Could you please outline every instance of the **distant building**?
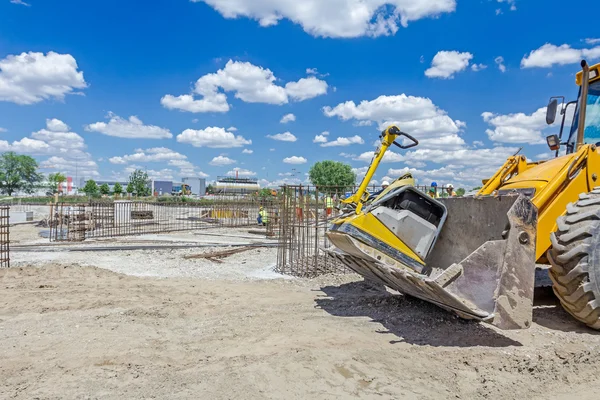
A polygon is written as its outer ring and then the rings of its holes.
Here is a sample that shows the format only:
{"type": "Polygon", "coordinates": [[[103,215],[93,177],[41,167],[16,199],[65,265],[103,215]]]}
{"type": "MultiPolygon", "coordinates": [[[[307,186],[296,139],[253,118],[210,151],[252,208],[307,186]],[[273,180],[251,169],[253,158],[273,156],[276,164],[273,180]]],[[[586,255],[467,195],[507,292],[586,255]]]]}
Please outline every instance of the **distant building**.
{"type": "Polygon", "coordinates": [[[161,196],[164,195],[171,195],[173,190],[173,182],[171,181],[157,181],[153,180],[151,183],[151,190],[153,195],[161,196]]]}
{"type": "Polygon", "coordinates": [[[204,196],[206,193],[206,181],[204,178],[186,177],[182,179],[182,182],[189,185],[191,190],[191,194],[197,196],[204,196]]]}

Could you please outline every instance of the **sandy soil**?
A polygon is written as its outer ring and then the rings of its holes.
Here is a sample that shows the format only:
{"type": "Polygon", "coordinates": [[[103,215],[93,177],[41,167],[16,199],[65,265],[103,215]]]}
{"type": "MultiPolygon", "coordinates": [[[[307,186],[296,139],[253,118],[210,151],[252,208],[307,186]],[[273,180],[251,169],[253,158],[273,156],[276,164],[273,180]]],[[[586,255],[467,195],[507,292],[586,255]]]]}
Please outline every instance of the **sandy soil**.
{"type": "Polygon", "coordinates": [[[217,263],[207,260],[185,260],[184,255],[224,249],[222,245],[263,242],[267,239],[247,234],[247,229],[193,232],[91,241],[80,244],[52,245],[37,236],[40,229],[24,225],[11,228],[11,267],[0,271],[0,399],[126,399],[159,398],[222,399],[321,399],[357,398],[364,399],[597,399],[600,380],[600,335],[571,320],[548,291],[538,293],[532,328],[519,331],[500,331],[489,325],[464,321],[430,304],[390,293],[369,285],[356,275],[328,276],[312,280],[288,278],[271,271],[277,257],[275,248],[262,248],[236,254],[217,263]],[[205,246],[212,243],[221,246],[187,249],[67,251],[75,249],[142,244],[205,246]]]}
{"type": "Polygon", "coordinates": [[[426,303],[380,291],[351,276],[323,277],[312,281],[299,279],[241,282],[233,280],[169,279],[132,277],[92,267],[49,265],[42,268],[30,267],[0,270],[0,398],[31,399],[88,398],[92,399],[143,398],[267,399],[347,398],[462,399],[596,399],[600,367],[600,336],[574,323],[551,301],[536,307],[535,323],[530,330],[503,332],[482,324],[463,321],[426,303]]]}

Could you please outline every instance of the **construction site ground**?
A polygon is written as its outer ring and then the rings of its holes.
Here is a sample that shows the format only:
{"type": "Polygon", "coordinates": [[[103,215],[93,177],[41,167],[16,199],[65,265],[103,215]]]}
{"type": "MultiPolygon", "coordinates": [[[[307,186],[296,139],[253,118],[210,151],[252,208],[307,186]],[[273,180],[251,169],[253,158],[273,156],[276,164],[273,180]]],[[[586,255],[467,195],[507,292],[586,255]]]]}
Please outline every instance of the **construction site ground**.
{"type": "Polygon", "coordinates": [[[11,268],[0,270],[0,399],[179,399],[342,399],[597,399],[600,380],[600,335],[569,318],[546,289],[537,295],[533,326],[528,330],[501,331],[489,325],[458,318],[430,304],[373,287],[356,275],[329,275],[311,279],[293,278],[273,272],[277,252],[274,240],[248,233],[249,228],[223,229],[54,244],[38,236],[44,228],[24,225],[11,227],[11,268]],[[189,257],[226,250],[230,244],[255,248],[214,259],[189,257]]]}

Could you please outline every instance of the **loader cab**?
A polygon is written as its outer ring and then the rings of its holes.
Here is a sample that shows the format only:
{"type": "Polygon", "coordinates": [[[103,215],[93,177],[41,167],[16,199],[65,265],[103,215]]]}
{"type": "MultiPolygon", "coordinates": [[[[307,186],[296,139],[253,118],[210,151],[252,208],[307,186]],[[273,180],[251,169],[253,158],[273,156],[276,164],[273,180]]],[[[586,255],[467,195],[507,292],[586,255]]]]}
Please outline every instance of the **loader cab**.
{"type": "Polygon", "coordinates": [[[582,85],[583,81],[583,75],[580,71],[576,77],[576,83],[580,86],[577,100],[564,103],[564,97],[560,96],[551,98],[547,108],[546,122],[550,125],[554,123],[556,117],[558,105],[558,100],[562,98],[562,103],[560,109],[560,113],[562,120],[559,135],[551,135],[547,137],[547,143],[551,150],[556,152],[555,156],[559,156],[559,150],[562,145],[566,146],[566,150],[565,154],[572,154],[576,149],[577,138],[579,127],[580,114],[583,110],[585,118],[583,133],[583,140],[584,144],[594,144],[600,147],[600,63],[589,68],[587,94],[583,95],[584,89],[582,85]],[[568,138],[565,142],[561,142],[562,140],[567,111],[571,106],[575,107],[575,110],[568,138]]]}
{"type": "Polygon", "coordinates": [[[574,152],[576,142],[578,127],[579,113],[581,109],[581,105],[584,100],[586,109],[585,114],[584,137],[584,142],[587,144],[595,144],[600,147],[600,76],[595,81],[590,82],[587,95],[585,99],[582,98],[580,89],[577,102],[577,106],[567,143],[567,154],[574,152]]]}

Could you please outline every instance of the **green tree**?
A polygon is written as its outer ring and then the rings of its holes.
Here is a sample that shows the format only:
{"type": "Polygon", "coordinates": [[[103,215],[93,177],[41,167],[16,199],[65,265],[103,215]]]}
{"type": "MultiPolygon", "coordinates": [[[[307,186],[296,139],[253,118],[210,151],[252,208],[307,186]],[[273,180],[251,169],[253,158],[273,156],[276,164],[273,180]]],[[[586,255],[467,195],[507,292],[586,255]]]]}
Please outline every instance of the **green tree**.
{"type": "Polygon", "coordinates": [[[98,187],[97,183],[93,180],[89,179],[91,180],[88,180],[83,188],[83,192],[88,196],[93,196],[97,195],[99,190],[98,187]]]}
{"type": "Polygon", "coordinates": [[[339,162],[326,160],[315,163],[309,170],[309,178],[313,185],[319,187],[321,191],[330,189],[332,190],[345,190],[354,186],[356,181],[356,175],[352,170],[351,166],[347,164],[339,162]]]}
{"type": "Polygon", "coordinates": [[[258,195],[261,198],[270,198],[274,196],[273,191],[272,189],[268,188],[263,188],[259,190],[258,195]]]}
{"type": "Polygon", "coordinates": [[[54,193],[58,192],[61,185],[63,183],[66,181],[66,175],[58,172],[56,173],[52,173],[48,175],[48,182],[50,190],[54,193]]]}
{"type": "Polygon", "coordinates": [[[106,182],[99,187],[100,194],[104,195],[108,195],[110,192],[110,188],[108,184],[106,182]]]}
{"type": "Polygon", "coordinates": [[[113,188],[113,192],[114,194],[119,196],[120,195],[123,193],[123,189],[121,184],[117,182],[114,186],[113,188]]]}
{"type": "Polygon", "coordinates": [[[458,188],[456,191],[457,196],[461,196],[460,197],[464,196],[464,195],[466,191],[464,188],[458,188]]]}
{"type": "Polygon", "coordinates": [[[150,187],[150,182],[147,172],[137,169],[133,172],[132,172],[129,178],[129,185],[132,185],[133,189],[133,193],[134,193],[138,196],[149,196],[151,191],[150,187]]]}
{"type": "Polygon", "coordinates": [[[134,191],[134,187],[131,182],[127,185],[126,190],[126,191],[128,194],[132,194],[134,191]]]}
{"type": "Polygon", "coordinates": [[[37,162],[31,156],[19,155],[13,152],[5,152],[0,157],[0,192],[7,194],[11,197],[14,192],[21,191],[28,193],[32,193],[36,185],[43,180],[43,175],[37,172],[38,166],[37,162]]]}
{"type": "Polygon", "coordinates": [[[215,193],[215,189],[213,185],[211,184],[209,184],[206,188],[206,193],[209,194],[213,194],[215,193]]]}

